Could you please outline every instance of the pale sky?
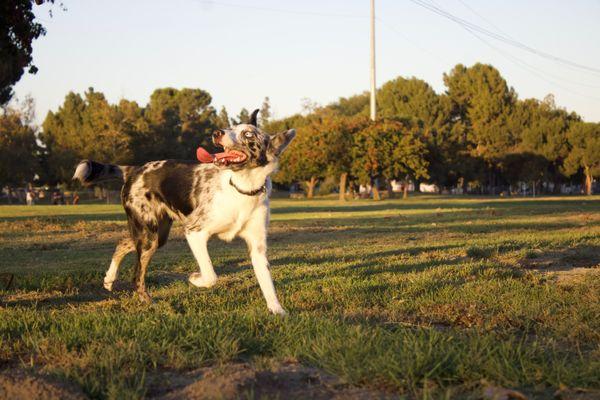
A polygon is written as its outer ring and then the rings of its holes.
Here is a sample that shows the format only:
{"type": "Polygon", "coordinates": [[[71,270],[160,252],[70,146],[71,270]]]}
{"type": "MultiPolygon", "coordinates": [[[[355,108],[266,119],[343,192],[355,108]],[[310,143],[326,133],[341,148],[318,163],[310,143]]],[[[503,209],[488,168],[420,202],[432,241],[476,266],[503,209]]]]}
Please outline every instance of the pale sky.
{"type": "MultiPolygon", "coordinates": [[[[40,71],[35,75],[26,74],[14,88],[18,98],[31,94],[37,102],[37,122],[42,122],[48,110],[56,110],[70,89],[81,93],[91,86],[105,94],[111,103],[125,97],[145,105],[153,90],[160,87],[201,88],[209,92],[217,109],[225,105],[231,117],[242,108],[259,108],[265,96],[269,96],[276,117],[284,117],[300,111],[303,97],[324,105],[340,97],[359,93],[369,88],[369,0],[305,0],[301,1],[251,0],[212,1],[190,0],[93,0],[63,0],[67,12],[55,6],[52,19],[48,14],[48,6],[34,7],[49,33],[34,43],[34,61],[40,71]]],[[[455,23],[436,15],[408,0],[376,0],[377,28],[377,85],[400,75],[425,79],[440,93],[444,90],[442,75],[458,63],[469,65],[479,61],[494,64],[521,98],[542,98],[549,93],[554,93],[558,105],[580,114],[588,121],[600,121],[600,73],[588,72],[544,59],[484,36],[487,45],[455,23]]],[[[495,32],[500,32],[535,49],[600,70],[600,0],[533,0],[527,1],[425,0],[459,17],[495,32]]]]}

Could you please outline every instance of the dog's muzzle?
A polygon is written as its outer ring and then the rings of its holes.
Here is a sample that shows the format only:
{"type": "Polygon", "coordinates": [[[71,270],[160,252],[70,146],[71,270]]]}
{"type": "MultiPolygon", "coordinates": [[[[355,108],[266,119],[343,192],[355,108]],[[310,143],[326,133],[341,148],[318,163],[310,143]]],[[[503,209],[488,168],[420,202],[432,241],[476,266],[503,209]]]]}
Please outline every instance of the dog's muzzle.
{"type": "Polygon", "coordinates": [[[222,147],[222,139],[225,134],[226,133],[222,130],[217,130],[213,132],[212,136],[213,144],[217,145],[222,147]]]}

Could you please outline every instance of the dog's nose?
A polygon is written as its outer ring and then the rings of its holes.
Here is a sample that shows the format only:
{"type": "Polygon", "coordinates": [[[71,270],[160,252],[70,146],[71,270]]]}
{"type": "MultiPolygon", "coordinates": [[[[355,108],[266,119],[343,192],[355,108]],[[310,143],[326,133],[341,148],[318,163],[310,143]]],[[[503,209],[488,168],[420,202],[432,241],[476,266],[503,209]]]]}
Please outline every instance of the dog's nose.
{"type": "Polygon", "coordinates": [[[222,130],[217,130],[212,133],[213,142],[215,145],[219,145],[221,141],[221,139],[224,135],[226,133],[222,130]]]}

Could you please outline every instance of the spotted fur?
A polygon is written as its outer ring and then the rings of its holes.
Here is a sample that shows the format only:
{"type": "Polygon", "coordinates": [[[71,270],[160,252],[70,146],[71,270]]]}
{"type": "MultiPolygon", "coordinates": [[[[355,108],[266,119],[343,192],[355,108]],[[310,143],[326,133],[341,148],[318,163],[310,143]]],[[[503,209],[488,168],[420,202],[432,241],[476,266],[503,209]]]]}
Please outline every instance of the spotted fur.
{"type": "Polygon", "coordinates": [[[254,270],[270,311],[277,314],[285,313],[278,300],[273,285],[266,256],[266,240],[269,211],[270,175],[276,170],[279,156],[296,135],[293,129],[271,136],[266,134],[252,124],[241,124],[228,129],[217,131],[213,136],[213,141],[227,150],[236,150],[244,153],[247,157],[239,163],[225,164],[217,163],[203,164],[193,161],[171,160],[155,161],[139,166],[119,166],[84,160],[77,166],[74,178],[88,185],[111,179],[122,179],[121,201],[127,216],[129,236],[117,245],[109,268],[104,279],[104,287],[110,291],[118,273],[120,262],[127,253],[136,252],[134,280],[137,294],[144,301],[151,301],[145,286],[146,270],[155,251],[166,243],[173,221],[178,221],[184,226],[187,240],[200,267],[200,273],[193,273],[188,280],[197,287],[209,287],[215,284],[217,279],[206,247],[209,237],[216,235],[227,242],[238,236],[245,240],[248,246],[254,270]],[[258,193],[251,196],[242,192],[258,193]],[[256,190],[264,185],[266,190],[256,190]]]}

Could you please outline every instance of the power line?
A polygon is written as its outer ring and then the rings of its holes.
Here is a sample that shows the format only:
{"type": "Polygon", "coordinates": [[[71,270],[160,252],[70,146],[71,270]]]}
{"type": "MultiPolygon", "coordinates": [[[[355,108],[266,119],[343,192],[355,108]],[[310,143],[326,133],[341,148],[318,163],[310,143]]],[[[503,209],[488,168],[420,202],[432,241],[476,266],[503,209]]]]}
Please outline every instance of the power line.
{"type": "MultiPolygon", "coordinates": [[[[465,28],[467,31],[488,46],[510,60],[517,64],[521,64],[525,67],[529,68],[528,71],[536,74],[546,75],[569,84],[582,86],[591,89],[596,89],[600,88],[600,85],[591,85],[587,83],[578,82],[570,80],[543,70],[525,62],[523,60],[513,56],[509,53],[503,51],[483,39],[472,31],[465,28]]],[[[501,29],[491,21],[486,18],[475,10],[462,0],[457,0],[466,8],[483,20],[492,26],[498,31],[508,37],[508,34],[501,29]]],[[[591,97],[582,93],[576,92],[564,87],[557,83],[547,79],[541,78],[548,82],[570,91],[581,96],[597,99],[596,97],[591,97]]]]}
{"type": "MultiPolygon", "coordinates": [[[[497,52],[502,56],[515,64],[519,67],[534,75],[538,78],[557,87],[579,96],[595,100],[600,100],[600,98],[588,95],[571,89],[558,82],[543,76],[546,75],[565,82],[566,83],[576,84],[585,86],[589,88],[597,88],[597,86],[570,81],[559,76],[543,71],[536,67],[498,48],[471,30],[467,27],[461,25],[461,27],[480,41],[497,52]]],[[[378,17],[377,20],[381,22],[386,28],[399,36],[424,52],[428,53],[442,62],[446,62],[437,53],[431,52],[412,40],[407,36],[398,30],[394,28],[394,25],[390,24],[378,17]]]]}
{"type": "Polygon", "coordinates": [[[544,58],[596,74],[600,74],[600,69],[573,62],[569,60],[556,56],[534,48],[516,40],[510,38],[504,35],[496,33],[458,17],[434,5],[421,0],[409,0],[409,1],[436,14],[452,21],[462,26],[502,42],[529,52],[538,56],[544,58]]]}
{"type": "Polygon", "coordinates": [[[581,93],[573,90],[559,83],[544,77],[542,71],[536,70],[536,68],[501,50],[484,39],[476,33],[472,31],[466,27],[462,27],[470,33],[475,37],[494,50],[520,67],[526,70],[534,75],[539,78],[547,82],[563,89],[573,94],[595,100],[600,102],[600,98],[581,93]]]}
{"type": "Polygon", "coordinates": [[[500,33],[506,36],[507,37],[512,39],[512,37],[505,32],[495,24],[491,21],[479,13],[465,2],[466,1],[460,0],[458,0],[463,6],[469,10],[474,14],[494,28],[500,33]]]}

